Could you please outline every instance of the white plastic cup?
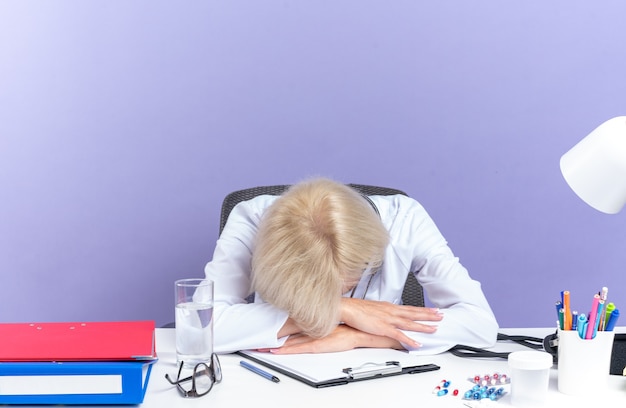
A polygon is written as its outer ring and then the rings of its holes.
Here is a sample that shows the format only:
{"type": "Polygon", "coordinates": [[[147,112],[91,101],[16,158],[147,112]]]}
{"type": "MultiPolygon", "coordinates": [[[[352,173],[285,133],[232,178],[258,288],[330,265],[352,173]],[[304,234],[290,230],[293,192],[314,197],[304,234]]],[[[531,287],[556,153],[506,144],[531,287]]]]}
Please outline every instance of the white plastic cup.
{"type": "Polygon", "coordinates": [[[614,331],[598,331],[593,339],[581,339],[577,331],[558,331],[558,390],[562,393],[577,396],[596,394],[607,388],[609,376],[614,335],[614,331]]]}
{"type": "Polygon", "coordinates": [[[550,369],[553,364],[553,356],[547,352],[530,350],[528,351],[519,351],[510,353],[508,357],[508,364],[511,369],[511,404],[516,407],[529,408],[541,406],[545,403],[548,391],[550,369]]]}

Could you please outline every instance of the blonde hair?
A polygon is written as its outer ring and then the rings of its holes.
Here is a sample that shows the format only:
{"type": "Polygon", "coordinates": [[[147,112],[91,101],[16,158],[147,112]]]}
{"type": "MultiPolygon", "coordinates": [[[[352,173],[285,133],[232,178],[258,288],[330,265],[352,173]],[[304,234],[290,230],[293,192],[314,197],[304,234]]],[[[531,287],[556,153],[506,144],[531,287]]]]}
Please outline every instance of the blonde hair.
{"type": "Polygon", "coordinates": [[[260,223],[252,259],[253,289],[259,293],[264,300],[286,311],[305,333],[314,337],[322,337],[330,333],[339,322],[342,291],[343,286],[358,284],[364,268],[381,266],[389,239],[388,234],[377,213],[367,200],[352,188],[328,179],[318,178],[293,185],[266,210],[260,223]]]}

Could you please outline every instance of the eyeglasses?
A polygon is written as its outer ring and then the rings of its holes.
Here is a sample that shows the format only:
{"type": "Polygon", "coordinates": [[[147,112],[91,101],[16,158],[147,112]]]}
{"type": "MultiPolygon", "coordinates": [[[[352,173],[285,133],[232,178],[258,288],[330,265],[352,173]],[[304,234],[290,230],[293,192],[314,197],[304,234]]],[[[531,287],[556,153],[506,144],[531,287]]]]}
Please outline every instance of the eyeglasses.
{"type": "Polygon", "coordinates": [[[221,382],[222,376],[221,366],[217,356],[214,352],[211,357],[210,365],[203,363],[199,363],[194,366],[192,375],[181,379],[181,375],[183,368],[185,362],[181,361],[176,379],[175,381],[170,378],[169,374],[165,374],[165,378],[173,385],[175,385],[184,398],[191,398],[202,397],[210,392],[214,384],[221,382]],[[191,389],[185,389],[182,384],[191,381],[191,389]]]}

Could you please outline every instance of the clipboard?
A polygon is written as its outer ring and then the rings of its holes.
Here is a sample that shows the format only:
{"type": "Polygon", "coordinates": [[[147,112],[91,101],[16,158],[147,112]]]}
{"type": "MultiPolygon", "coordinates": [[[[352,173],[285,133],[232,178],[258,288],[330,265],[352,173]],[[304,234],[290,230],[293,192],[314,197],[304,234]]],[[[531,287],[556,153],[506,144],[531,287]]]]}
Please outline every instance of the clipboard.
{"type": "Polygon", "coordinates": [[[268,368],[315,388],[322,388],[348,384],[352,382],[388,377],[406,374],[413,374],[438,370],[440,366],[430,363],[425,363],[422,357],[411,355],[407,352],[390,349],[380,349],[364,348],[334,353],[279,355],[269,353],[253,351],[239,351],[238,354],[268,368]]]}

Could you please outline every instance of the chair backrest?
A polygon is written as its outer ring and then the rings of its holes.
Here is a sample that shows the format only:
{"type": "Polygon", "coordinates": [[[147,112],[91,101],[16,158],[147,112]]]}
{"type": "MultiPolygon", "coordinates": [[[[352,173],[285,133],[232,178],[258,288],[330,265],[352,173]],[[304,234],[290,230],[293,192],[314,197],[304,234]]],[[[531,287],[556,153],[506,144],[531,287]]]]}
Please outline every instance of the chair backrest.
{"type": "MultiPolygon", "coordinates": [[[[219,233],[221,234],[231,211],[239,202],[246,201],[260,195],[281,195],[290,185],[271,185],[269,186],[260,186],[234,191],[228,194],[223,201],[221,212],[219,233]]],[[[402,296],[402,300],[405,305],[424,306],[424,298],[423,289],[411,272],[407,278],[402,296]]],[[[365,196],[376,195],[407,195],[405,192],[392,188],[358,184],[347,184],[365,196]]]]}

